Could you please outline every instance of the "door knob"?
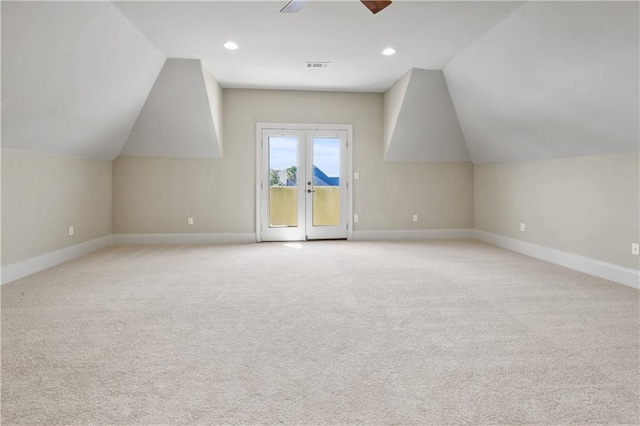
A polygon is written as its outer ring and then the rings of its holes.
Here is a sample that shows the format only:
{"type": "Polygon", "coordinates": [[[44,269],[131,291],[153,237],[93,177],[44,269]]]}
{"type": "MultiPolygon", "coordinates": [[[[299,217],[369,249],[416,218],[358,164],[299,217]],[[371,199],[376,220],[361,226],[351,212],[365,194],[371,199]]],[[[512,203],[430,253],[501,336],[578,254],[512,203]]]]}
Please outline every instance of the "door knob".
{"type": "Polygon", "coordinates": [[[307,193],[317,192],[314,190],[309,189],[308,188],[307,193]]]}

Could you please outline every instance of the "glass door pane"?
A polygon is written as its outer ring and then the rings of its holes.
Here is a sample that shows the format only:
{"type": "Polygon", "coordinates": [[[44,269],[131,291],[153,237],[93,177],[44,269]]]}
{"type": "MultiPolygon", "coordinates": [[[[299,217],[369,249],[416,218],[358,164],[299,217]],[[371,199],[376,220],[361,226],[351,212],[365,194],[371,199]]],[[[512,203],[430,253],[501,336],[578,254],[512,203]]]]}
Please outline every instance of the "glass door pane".
{"type": "Polygon", "coordinates": [[[347,132],[343,130],[311,130],[306,132],[307,147],[306,176],[307,192],[305,212],[305,235],[308,240],[327,239],[338,239],[347,237],[347,219],[345,214],[347,202],[346,153],[346,140],[347,132]]]}
{"type": "Polygon", "coordinates": [[[268,137],[269,192],[269,228],[275,228],[298,227],[298,137],[281,136],[275,137],[268,137]]]}
{"type": "Polygon", "coordinates": [[[258,189],[257,198],[259,209],[256,226],[260,241],[285,241],[329,239],[342,239],[347,237],[347,194],[348,182],[346,160],[349,156],[347,148],[347,131],[342,129],[305,130],[293,128],[263,128],[260,133],[257,149],[259,159],[257,181],[258,189]]]}
{"type": "Polygon", "coordinates": [[[313,192],[313,205],[312,222],[313,226],[339,226],[341,215],[340,164],[340,148],[341,142],[339,138],[319,137],[314,137],[312,142],[313,146],[313,184],[315,192],[313,192]]]}

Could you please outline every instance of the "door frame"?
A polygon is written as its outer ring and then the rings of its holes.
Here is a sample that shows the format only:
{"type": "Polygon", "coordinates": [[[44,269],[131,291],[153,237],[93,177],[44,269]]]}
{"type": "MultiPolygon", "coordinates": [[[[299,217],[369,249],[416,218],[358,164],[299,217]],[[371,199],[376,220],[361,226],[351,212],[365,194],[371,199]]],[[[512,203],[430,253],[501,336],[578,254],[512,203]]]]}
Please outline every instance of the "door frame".
{"type": "Polygon", "coordinates": [[[261,212],[263,200],[263,189],[265,186],[263,179],[263,151],[262,136],[263,130],[277,130],[312,131],[335,130],[346,131],[347,135],[346,148],[346,196],[347,200],[345,208],[347,209],[346,216],[346,224],[347,240],[351,240],[353,235],[353,227],[352,223],[353,213],[353,169],[352,165],[353,161],[353,126],[350,124],[315,124],[293,123],[276,123],[256,122],[256,207],[255,211],[256,223],[256,242],[262,242],[262,227],[261,212]]]}

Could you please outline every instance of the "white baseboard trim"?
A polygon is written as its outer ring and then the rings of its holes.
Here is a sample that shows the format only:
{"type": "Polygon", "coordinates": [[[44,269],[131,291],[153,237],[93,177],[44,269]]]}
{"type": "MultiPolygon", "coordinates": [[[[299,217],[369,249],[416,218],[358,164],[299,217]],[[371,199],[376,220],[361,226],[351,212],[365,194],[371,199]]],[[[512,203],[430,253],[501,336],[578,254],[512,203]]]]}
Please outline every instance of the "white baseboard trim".
{"type": "Polygon", "coordinates": [[[112,236],[108,235],[54,251],[17,262],[5,265],[1,267],[1,283],[5,284],[13,281],[66,262],[87,254],[112,245],[112,236]]]}
{"type": "Polygon", "coordinates": [[[520,253],[552,263],[602,278],[632,287],[637,289],[640,288],[640,271],[566,252],[530,243],[494,234],[476,230],[475,233],[475,238],[483,242],[520,253]]]}
{"type": "MultiPolygon", "coordinates": [[[[635,288],[640,288],[640,271],[562,251],[478,230],[464,229],[446,229],[439,230],[354,231],[352,240],[361,241],[457,239],[474,239],[513,251],[635,288]]],[[[211,234],[121,234],[109,235],[10,264],[2,266],[0,271],[1,283],[5,284],[43,270],[66,262],[100,249],[114,245],[157,244],[191,244],[256,243],[256,233],[213,233],[211,234]]]]}
{"type": "Polygon", "coordinates": [[[403,240],[424,240],[447,239],[474,239],[474,231],[471,229],[437,229],[435,230],[393,230],[371,231],[353,231],[353,236],[352,240],[361,241],[366,241],[403,240]]]}
{"type": "Polygon", "coordinates": [[[179,234],[113,234],[113,245],[120,245],[155,244],[231,244],[252,243],[256,242],[256,233],[195,233],[179,234]]]}

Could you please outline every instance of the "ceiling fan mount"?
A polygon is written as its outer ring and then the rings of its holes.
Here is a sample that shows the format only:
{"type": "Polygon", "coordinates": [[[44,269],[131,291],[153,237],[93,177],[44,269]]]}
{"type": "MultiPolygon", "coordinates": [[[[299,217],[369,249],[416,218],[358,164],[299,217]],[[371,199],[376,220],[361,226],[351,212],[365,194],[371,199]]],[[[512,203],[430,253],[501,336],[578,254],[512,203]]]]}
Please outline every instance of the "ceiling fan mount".
{"type": "MultiPolygon", "coordinates": [[[[389,0],[385,1],[376,1],[360,0],[361,3],[374,14],[376,14],[388,6],[393,2],[389,0]]],[[[279,11],[282,13],[295,13],[302,9],[303,5],[309,0],[291,0],[279,11]]]]}

